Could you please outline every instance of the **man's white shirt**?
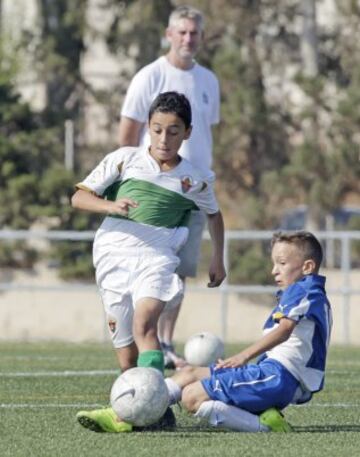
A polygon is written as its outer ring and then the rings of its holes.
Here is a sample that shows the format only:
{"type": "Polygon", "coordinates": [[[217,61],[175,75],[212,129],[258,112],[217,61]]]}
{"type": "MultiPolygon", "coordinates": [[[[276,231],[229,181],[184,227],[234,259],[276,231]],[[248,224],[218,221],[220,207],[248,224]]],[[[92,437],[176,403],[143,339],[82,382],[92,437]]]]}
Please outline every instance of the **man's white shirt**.
{"type": "Polygon", "coordinates": [[[219,122],[220,102],[219,84],[217,78],[213,72],[195,62],[193,67],[188,70],[182,70],[171,65],[166,57],[162,56],[155,61],[144,67],[135,75],[130,84],[121,110],[121,115],[145,124],[141,134],[141,144],[149,145],[150,141],[146,125],[148,120],[148,114],[151,103],[161,93],[169,91],[176,91],[185,95],[191,104],[192,112],[192,124],[193,128],[190,138],[184,141],[179,151],[180,155],[188,160],[197,168],[201,170],[209,170],[212,166],[212,148],[213,144],[211,126],[219,122]]]}

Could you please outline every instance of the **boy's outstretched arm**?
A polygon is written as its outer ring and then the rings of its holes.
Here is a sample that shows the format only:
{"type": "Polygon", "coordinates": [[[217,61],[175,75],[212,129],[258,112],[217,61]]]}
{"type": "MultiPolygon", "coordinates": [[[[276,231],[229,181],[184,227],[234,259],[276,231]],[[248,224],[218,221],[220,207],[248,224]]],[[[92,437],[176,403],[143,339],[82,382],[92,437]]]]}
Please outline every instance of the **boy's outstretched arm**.
{"type": "Polygon", "coordinates": [[[221,360],[217,363],[216,368],[230,367],[232,368],[239,367],[248,363],[252,359],[282,343],[288,339],[296,326],[296,322],[287,318],[282,318],[279,323],[279,325],[256,342],[237,354],[224,360],[221,360]]]}
{"type": "Polygon", "coordinates": [[[136,207],[138,206],[136,202],[129,198],[122,198],[118,200],[114,201],[105,200],[98,196],[90,192],[80,189],[78,189],[72,197],[71,203],[74,208],[95,212],[103,214],[116,214],[124,216],[127,216],[128,214],[129,207],[136,207]]]}
{"type": "Polygon", "coordinates": [[[226,273],[224,263],[224,224],[221,212],[219,211],[213,214],[208,214],[208,227],[212,242],[212,257],[209,269],[209,276],[210,282],[208,283],[208,287],[218,287],[222,283],[226,276],[226,273]]]}

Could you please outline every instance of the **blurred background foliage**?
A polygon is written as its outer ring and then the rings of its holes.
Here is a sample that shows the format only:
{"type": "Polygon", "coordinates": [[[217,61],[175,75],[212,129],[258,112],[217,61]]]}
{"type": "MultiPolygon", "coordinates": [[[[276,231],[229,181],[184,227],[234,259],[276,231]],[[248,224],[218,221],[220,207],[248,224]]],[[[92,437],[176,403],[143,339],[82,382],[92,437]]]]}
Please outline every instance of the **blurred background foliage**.
{"type": "MultiPolygon", "coordinates": [[[[331,17],[330,25],[316,19],[316,4],[327,3],[308,0],[194,0],[190,3],[204,12],[206,19],[205,41],[197,60],[217,73],[221,85],[222,121],[215,131],[214,166],[217,176],[217,191],[228,229],[273,229],[279,226],[283,211],[301,204],[308,206],[308,228],[319,229],[325,215],[350,202],[359,205],[360,110],[360,39],[360,4],[351,0],[334,1],[336,17],[331,17]]],[[[27,229],[39,224],[49,229],[92,230],[98,227],[100,217],[72,211],[69,202],[75,183],[85,175],[103,155],[116,147],[116,130],[121,102],[129,82],[135,71],[165,52],[163,37],[170,11],[182,2],[166,0],[97,0],[98,11],[111,12],[110,19],[102,29],[95,29],[88,19],[89,0],[36,0],[37,11],[36,28],[23,25],[15,40],[10,36],[0,14],[0,221],[2,228],[27,229]],[[113,57],[132,62],[120,69],[117,81],[101,90],[91,85],[82,72],[82,61],[94,38],[100,38],[113,57]],[[43,84],[46,103],[42,109],[34,109],[19,96],[18,86],[24,60],[31,61],[31,69],[43,84]],[[86,141],[86,108],[90,98],[103,106],[108,118],[103,122],[109,134],[96,144],[86,141]],[[74,170],[67,170],[64,165],[64,121],[74,121],[76,159],[74,170]]],[[[232,250],[233,282],[265,282],[269,280],[267,247],[260,243],[238,246],[232,250]]],[[[90,243],[56,243],[49,255],[64,279],[93,278],[90,243]]],[[[27,243],[14,242],[0,248],[0,263],[4,266],[31,267],[38,259],[39,253],[27,243]]],[[[359,228],[358,221],[352,221],[347,228],[359,228]]]]}

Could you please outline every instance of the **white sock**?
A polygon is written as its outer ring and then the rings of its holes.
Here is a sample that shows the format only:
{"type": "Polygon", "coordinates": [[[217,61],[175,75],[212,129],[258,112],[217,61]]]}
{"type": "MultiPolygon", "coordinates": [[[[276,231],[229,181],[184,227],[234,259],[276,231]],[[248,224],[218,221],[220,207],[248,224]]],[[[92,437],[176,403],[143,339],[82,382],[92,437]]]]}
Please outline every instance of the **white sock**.
{"type": "Polygon", "coordinates": [[[210,401],[203,402],[194,417],[197,417],[206,419],[210,425],[217,427],[221,427],[241,432],[266,432],[270,430],[267,427],[261,424],[259,416],[234,406],[226,404],[220,401],[210,401]]]}
{"type": "Polygon", "coordinates": [[[172,405],[180,401],[181,399],[182,391],[178,384],[172,379],[168,377],[169,378],[165,378],[165,382],[167,386],[169,394],[170,400],[170,405],[172,405]]]}

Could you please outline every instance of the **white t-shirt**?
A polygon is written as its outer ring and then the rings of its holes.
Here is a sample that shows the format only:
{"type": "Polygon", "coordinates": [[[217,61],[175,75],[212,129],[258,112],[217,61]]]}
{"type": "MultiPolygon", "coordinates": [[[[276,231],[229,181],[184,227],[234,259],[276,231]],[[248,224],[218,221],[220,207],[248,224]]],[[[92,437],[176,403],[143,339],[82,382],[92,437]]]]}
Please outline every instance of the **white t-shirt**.
{"type": "Polygon", "coordinates": [[[220,101],[219,84],[217,78],[213,72],[195,62],[193,67],[188,70],[182,70],[171,65],[166,57],[162,56],[150,64],[144,67],[135,75],[130,84],[121,111],[121,115],[135,120],[145,124],[141,136],[140,144],[150,144],[149,136],[147,132],[146,124],[148,120],[148,111],[153,100],[161,93],[169,91],[176,91],[185,95],[189,100],[192,110],[192,124],[193,128],[190,138],[184,141],[180,150],[179,154],[188,160],[197,168],[201,170],[210,170],[212,165],[212,137],[211,126],[219,122],[220,101]]]}

